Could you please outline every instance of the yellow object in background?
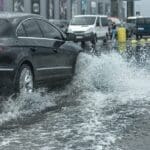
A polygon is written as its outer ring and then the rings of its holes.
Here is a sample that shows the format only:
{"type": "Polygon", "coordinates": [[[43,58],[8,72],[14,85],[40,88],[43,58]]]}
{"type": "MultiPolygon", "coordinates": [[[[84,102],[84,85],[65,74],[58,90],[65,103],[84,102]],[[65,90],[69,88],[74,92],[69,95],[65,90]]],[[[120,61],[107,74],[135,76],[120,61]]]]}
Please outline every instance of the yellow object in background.
{"type": "Polygon", "coordinates": [[[117,31],[118,42],[122,43],[126,42],[126,29],[123,27],[119,27],[117,31]]]}
{"type": "Polygon", "coordinates": [[[131,39],[131,44],[137,44],[137,40],[133,39],[132,41],[131,39]]]}
{"type": "Polygon", "coordinates": [[[127,46],[125,42],[120,43],[122,42],[118,43],[118,50],[121,54],[125,52],[126,50],[126,46],[127,46]]]}
{"type": "Polygon", "coordinates": [[[149,39],[148,37],[147,42],[150,43],[150,38],[149,39]]]}
{"type": "Polygon", "coordinates": [[[140,43],[145,43],[146,42],[145,39],[140,39],[140,43]]]}
{"type": "Polygon", "coordinates": [[[140,45],[144,46],[146,44],[146,40],[145,39],[141,39],[139,42],[140,45]]]}

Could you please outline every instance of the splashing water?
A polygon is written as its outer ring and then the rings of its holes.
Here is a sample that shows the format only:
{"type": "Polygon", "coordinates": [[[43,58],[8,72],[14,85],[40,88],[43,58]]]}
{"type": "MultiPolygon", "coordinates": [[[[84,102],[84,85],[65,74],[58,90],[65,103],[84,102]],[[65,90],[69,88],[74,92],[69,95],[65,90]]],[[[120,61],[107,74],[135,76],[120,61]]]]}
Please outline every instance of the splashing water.
{"type": "MultiPolygon", "coordinates": [[[[145,69],[138,68],[135,64],[127,62],[122,56],[117,53],[111,53],[107,55],[103,54],[99,57],[85,54],[81,54],[78,61],[76,69],[76,75],[73,82],[73,87],[79,91],[83,91],[80,97],[83,104],[82,112],[84,117],[88,114],[91,116],[89,121],[87,118],[87,126],[95,130],[94,138],[100,131],[104,131],[100,137],[103,137],[103,141],[101,138],[94,139],[99,143],[94,145],[95,149],[101,149],[96,146],[102,145],[102,150],[107,144],[110,145],[122,137],[120,132],[124,132],[124,130],[128,130],[128,126],[130,126],[134,120],[132,117],[136,119],[140,116],[144,114],[149,114],[150,112],[149,108],[150,96],[150,76],[149,72],[145,69]],[[102,115],[96,115],[100,113],[102,115]]],[[[88,133],[86,134],[90,136],[91,130],[88,133]]]]}
{"type": "Polygon", "coordinates": [[[14,99],[15,98],[10,97],[5,101],[3,102],[1,107],[0,122],[0,126],[1,126],[6,123],[12,120],[14,120],[14,121],[25,116],[27,116],[42,112],[43,111],[48,108],[51,108],[56,107],[56,103],[54,100],[63,95],[57,92],[52,92],[42,95],[41,93],[45,92],[42,90],[37,91],[39,92],[35,92],[31,94],[25,94],[25,93],[20,95],[14,99]]]}
{"type": "Polygon", "coordinates": [[[112,53],[99,56],[90,55],[85,53],[80,54],[77,61],[75,75],[72,82],[61,91],[54,91],[43,96],[39,93],[34,93],[31,95],[25,95],[18,97],[14,102],[10,97],[8,101],[3,103],[2,112],[0,115],[0,125],[1,125],[10,120],[40,112],[48,107],[57,105],[57,101],[64,100],[64,102],[71,104],[64,106],[60,112],[52,114],[43,122],[39,123],[38,127],[33,125],[31,129],[19,131],[9,139],[8,137],[0,143],[0,147],[4,149],[6,144],[12,147],[15,137],[20,137],[17,142],[21,143],[19,148],[15,145],[18,149],[29,145],[33,150],[35,144],[43,149],[71,149],[69,150],[78,149],[85,149],[90,148],[94,150],[100,150],[105,149],[116,150],[113,145],[117,140],[121,139],[126,132],[131,130],[133,125],[138,119],[145,118],[150,112],[150,72],[144,68],[139,68],[132,62],[127,62],[120,54],[113,52],[112,53]],[[34,140],[29,140],[27,138],[25,143],[24,136],[28,137],[30,132],[30,139],[34,138],[34,140]],[[70,105],[75,102],[79,102],[78,105],[70,105]],[[40,135],[37,139],[34,134],[40,135]]]}
{"type": "Polygon", "coordinates": [[[102,56],[100,57],[83,54],[80,55],[79,60],[77,64],[76,74],[77,74],[74,85],[76,86],[80,85],[79,86],[84,89],[86,88],[89,89],[89,88],[94,90],[96,89],[101,91],[118,92],[126,92],[133,91],[137,92],[137,90],[143,92],[148,93],[150,88],[150,83],[149,85],[150,77],[149,72],[144,69],[137,68],[137,67],[132,64],[128,63],[125,59],[121,58],[123,57],[117,53],[113,53],[106,55],[102,54],[102,56]]]}

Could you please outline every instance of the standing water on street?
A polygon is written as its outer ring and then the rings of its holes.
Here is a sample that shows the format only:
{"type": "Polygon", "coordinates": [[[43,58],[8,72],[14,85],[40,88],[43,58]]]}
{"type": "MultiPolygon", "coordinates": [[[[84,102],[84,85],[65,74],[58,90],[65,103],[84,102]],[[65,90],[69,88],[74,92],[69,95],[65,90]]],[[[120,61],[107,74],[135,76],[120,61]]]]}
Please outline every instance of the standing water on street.
{"type": "Polygon", "coordinates": [[[98,56],[82,53],[79,55],[76,67],[75,75],[71,83],[64,88],[53,90],[47,93],[42,91],[36,92],[30,95],[23,95],[16,98],[16,101],[10,97],[8,101],[3,101],[1,105],[0,124],[0,150],[30,150],[28,149],[37,150],[123,150],[128,148],[123,145],[117,144],[123,142],[124,137],[140,136],[146,132],[148,128],[141,128],[142,124],[149,124],[150,114],[150,72],[147,66],[140,68],[134,61],[128,61],[119,54],[115,52],[111,52],[108,54],[102,54],[98,56]]]}

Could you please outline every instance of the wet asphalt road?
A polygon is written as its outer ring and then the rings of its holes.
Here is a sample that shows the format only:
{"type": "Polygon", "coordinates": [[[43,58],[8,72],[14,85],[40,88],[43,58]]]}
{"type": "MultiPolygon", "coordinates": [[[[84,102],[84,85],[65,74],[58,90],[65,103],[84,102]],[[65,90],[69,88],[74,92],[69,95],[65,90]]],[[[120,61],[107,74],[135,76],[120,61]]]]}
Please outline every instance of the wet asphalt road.
{"type": "Polygon", "coordinates": [[[77,62],[75,75],[72,82],[67,85],[67,86],[47,92],[45,89],[41,89],[31,95],[22,95],[14,100],[9,96],[9,100],[1,104],[0,125],[0,150],[149,150],[150,148],[150,89],[150,64],[148,50],[149,52],[149,45],[143,45],[139,47],[133,45],[126,45],[122,44],[118,47],[117,43],[108,42],[107,44],[103,44],[101,41],[97,43],[96,50],[94,53],[90,43],[87,43],[84,48],[86,52],[81,54],[80,55],[77,62]],[[125,48],[128,52],[124,52],[125,48]]]}

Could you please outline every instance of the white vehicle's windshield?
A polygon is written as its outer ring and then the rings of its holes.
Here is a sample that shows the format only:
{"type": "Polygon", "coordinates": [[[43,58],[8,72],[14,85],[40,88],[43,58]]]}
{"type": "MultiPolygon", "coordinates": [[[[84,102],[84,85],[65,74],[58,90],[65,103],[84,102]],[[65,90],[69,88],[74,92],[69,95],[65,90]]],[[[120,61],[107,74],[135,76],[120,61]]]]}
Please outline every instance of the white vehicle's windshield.
{"type": "Polygon", "coordinates": [[[95,21],[96,17],[74,17],[71,22],[71,25],[93,25],[95,21]]]}

